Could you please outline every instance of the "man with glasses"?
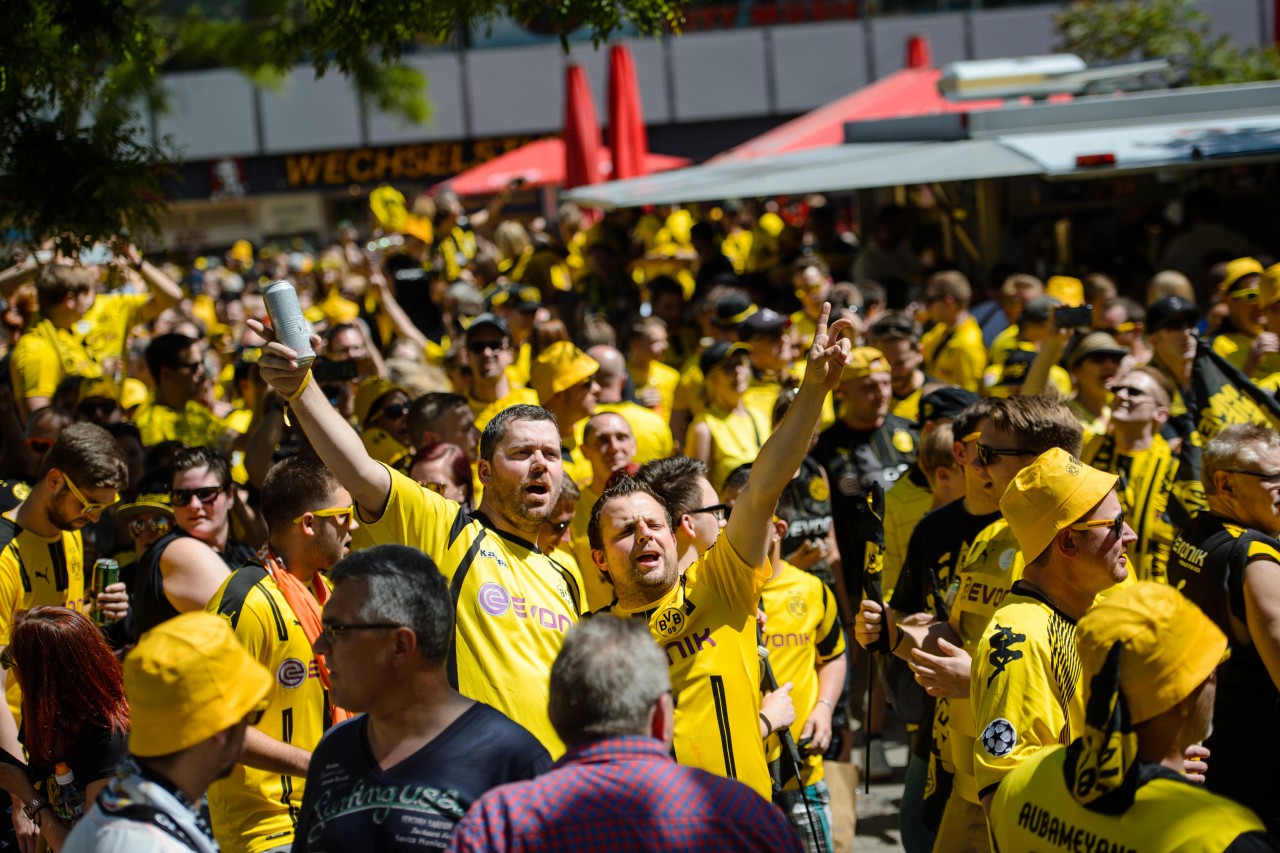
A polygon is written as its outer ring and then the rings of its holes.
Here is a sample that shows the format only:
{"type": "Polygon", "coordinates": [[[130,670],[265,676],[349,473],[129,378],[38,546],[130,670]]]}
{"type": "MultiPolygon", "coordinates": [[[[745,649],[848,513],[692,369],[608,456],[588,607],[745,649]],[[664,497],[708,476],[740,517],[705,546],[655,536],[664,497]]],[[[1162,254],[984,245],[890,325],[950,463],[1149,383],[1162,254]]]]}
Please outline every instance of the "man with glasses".
{"type": "Polygon", "coordinates": [[[95,803],[89,804],[63,845],[65,853],[215,853],[219,850],[200,808],[206,787],[232,770],[244,747],[247,731],[260,717],[273,682],[271,674],[243,650],[224,620],[201,612],[182,615],[145,636],[124,661],[124,686],[130,709],[129,757],[95,803]]]}
{"type": "Polygon", "coordinates": [[[508,370],[513,360],[510,331],[506,321],[492,312],[476,316],[466,331],[464,343],[467,351],[471,382],[467,394],[477,430],[483,431],[488,422],[500,411],[517,404],[538,405],[538,395],[533,389],[517,386],[510,377],[508,370]]]}
{"type": "Polygon", "coordinates": [[[1102,592],[1131,579],[1126,550],[1137,538],[1127,523],[1115,489],[1118,477],[1087,466],[1062,447],[1047,450],[1015,476],[1000,501],[1000,509],[1017,540],[1026,567],[994,614],[974,654],[970,685],[972,720],[980,735],[972,745],[979,795],[986,810],[1003,778],[1042,748],[1071,742],[1084,734],[1084,689],[1074,627],[1102,592]]]}
{"type": "Polygon", "coordinates": [[[351,496],[316,457],[298,455],[281,460],[266,473],[261,498],[270,536],[255,558],[232,573],[208,602],[207,611],[227,618],[240,644],[274,676],[264,719],[246,733],[245,754],[230,775],[210,785],[208,796],[215,837],[224,850],[282,853],[291,846],[311,754],[327,727],[350,716],[331,701],[329,671],[325,658],[312,650],[321,635],[321,610],[331,593],[324,575],[348,552],[355,521],[351,496]]]}
{"type": "Polygon", "coordinates": [[[963,273],[953,270],[936,273],[926,285],[925,304],[932,326],[921,339],[925,371],[942,381],[975,392],[979,391],[987,361],[987,350],[980,327],[968,310],[972,295],[970,283],[963,273]]]}
{"type": "Polygon", "coordinates": [[[1089,435],[1080,458],[1088,465],[1119,476],[1117,494],[1138,538],[1129,554],[1134,576],[1140,580],[1165,581],[1170,549],[1175,532],[1166,512],[1179,462],[1159,431],[1168,420],[1173,388],[1164,374],[1152,367],[1142,365],[1122,375],[1111,386],[1112,395],[1110,429],[1106,435],[1089,435]]]}
{"type": "Polygon", "coordinates": [[[1195,425],[1186,422],[1187,411],[1183,396],[1190,391],[1192,368],[1197,346],[1196,328],[1199,318],[1199,312],[1195,304],[1180,296],[1173,295],[1160,298],[1147,308],[1147,334],[1153,353],[1151,364],[1167,376],[1176,390],[1170,409],[1170,420],[1162,432],[1168,440],[1188,439],[1195,425]]]}
{"type": "Polygon", "coordinates": [[[199,341],[178,333],[167,333],[152,339],[145,351],[146,364],[154,386],[154,399],[140,405],[134,419],[141,432],[144,445],[149,446],[168,440],[178,440],[190,447],[203,446],[226,447],[239,433],[234,432],[225,420],[219,417],[198,400],[205,373],[202,345],[199,341]]]}
{"type": "Polygon", "coordinates": [[[448,667],[454,635],[454,604],[449,585],[430,557],[415,549],[397,545],[381,545],[346,556],[329,570],[333,589],[324,609],[315,651],[327,664],[334,703],[360,715],[328,731],[312,754],[292,851],[296,852],[370,849],[384,851],[443,849],[466,810],[488,790],[502,784],[530,779],[551,768],[548,751],[527,731],[490,706],[462,696],[451,687],[448,667]]]}
{"type": "MultiPolygon", "coordinates": [[[[865,648],[874,643],[883,629],[889,631],[891,651],[911,662],[916,678],[932,696],[947,698],[949,713],[943,758],[954,767],[954,782],[937,833],[937,850],[987,850],[986,825],[980,802],[972,752],[979,732],[975,730],[968,686],[974,652],[994,613],[1024,569],[1018,539],[1005,518],[998,518],[974,537],[963,562],[943,598],[950,612],[943,622],[927,613],[918,618],[886,621],[877,602],[863,601],[857,619],[856,639],[865,648]]],[[[1056,399],[1039,396],[1017,396],[993,401],[971,451],[965,449],[967,465],[973,472],[974,508],[997,505],[1015,476],[1040,454],[1056,447],[1074,455],[1080,453],[1082,426],[1066,405],[1056,399]]]]}
{"type": "MultiPolygon", "coordinates": [[[[127,468],[118,445],[108,432],[93,424],[79,423],[65,428],[46,455],[29,496],[16,507],[0,515],[0,646],[7,646],[16,612],[40,605],[62,606],[87,614],[95,607],[89,596],[81,528],[98,519],[104,510],[118,501],[119,493],[127,484],[127,468]]],[[[0,671],[0,687],[5,685],[10,714],[0,711],[0,747],[17,757],[23,754],[17,740],[16,722],[21,715],[21,695],[16,681],[0,671]]],[[[125,618],[129,608],[124,584],[116,583],[99,596],[96,605],[108,622],[125,618]]],[[[14,820],[20,816],[20,804],[14,820]]]]}
{"type": "Polygon", "coordinates": [[[1272,771],[1280,757],[1280,734],[1275,723],[1280,704],[1280,615],[1280,541],[1280,432],[1255,425],[1228,426],[1204,446],[1201,473],[1209,510],[1199,513],[1173,544],[1168,582],[1190,597],[1228,636],[1232,656],[1222,671],[1214,711],[1214,734],[1206,743],[1211,752],[1212,771],[1205,775],[1209,789],[1242,802],[1257,812],[1272,833],[1280,832],[1280,792],[1274,784],[1272,771]]]}
{"type": "Polygon", "coordinates": [[[199,540],[217,552],[229,569],[234,569],[253,558],[255,550],[251,545],[232,536],[232,513],[238,506],[245,516],[246,527],[251,529],[259,520],[249,509],[239,502],[231,476],[229,463],[225,455],[210,447],[188,447],[176,451],[172,464],[171,498],[177,524],[185,533],[199,540]]]}
{"type": "Polygon", "coordinates": [[[377,461],[405,470],[414,452],[408,418],[410,405],[408,392],[379,376],[364,379],[357,388],[354,406],[355,423],[361,432],[361,440],[370,456],[377,461]]]}
{"type": "Polygon", "coordinates": [[[450,853],[479,853],[492,850],[555,851],[584,849],[583,839],[591,838],[598,848],[623,853],[650,851],[693,853],[714,850],[779,853],[800,850],[799,841],[781,813],[738,782],[677,764],[671,757],[675,712],[665,656],[641,623],[601,615],[572,628],[551,671],[551,718],[570,750],[554,769],[531,781],[508,785],[483,796],[469,811],[450,840],[450,853]]]}
{"type": "Polygon", "coordinates": [[[1220,286],[1229,314],[1212,341],[1213,350],[1252,379],[1261,379],[1280,369],[1280,345],[1274,335],[1268,335],[1264,325],[1264,306],[1261,299],[1260,282],[1263,271],[1263,265],[1251,256],[1229,261],[1225,266],[1225,277],[1220,286]]]}

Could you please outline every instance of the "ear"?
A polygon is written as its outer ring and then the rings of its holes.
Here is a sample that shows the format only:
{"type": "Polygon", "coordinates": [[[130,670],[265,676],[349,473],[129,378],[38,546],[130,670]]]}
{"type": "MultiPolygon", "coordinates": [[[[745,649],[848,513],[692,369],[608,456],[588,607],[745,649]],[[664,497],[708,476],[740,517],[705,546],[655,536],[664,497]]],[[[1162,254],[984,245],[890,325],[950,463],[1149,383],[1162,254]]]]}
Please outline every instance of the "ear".
{"type": "Polygon", "coordinates": [[[51,468],[46,474],[46,484],[51,491],[55,493],[61,488],[61,484],[65,481],[61,472],[55,468],[51,468]]]}
{"type": "Polygon", "coordinates": [[[1214,472],[1213,479],[1213,484],[1218,494],[1225,497],[1231,498],[1235,497],[1233,484],[1229,475],[1225,471],[1219,470],[1214,472]]]}
{"type": "Polygon", "coordinates": [[[310,512],[306,512],[297,526],[305,536],[310,537],[315,536],[318,528],[316,521],[316,517],[310,512]]]}
{"type": "Polygon", "coordinates": [[[693,525],[693,519],[691,515],[687,514],[682,514],[680,521],[674,532],[678,534],[682,532],[688,537],[693,538],[696,532],[693,525]]]}
{"type": "Polygon", "coordinates": [[[658,699],[651,710],[650,719],[649,734],[669,747],[673,740],[674,728],[674,708],[673,699],[670,693],[664,693],[658,699]]]}
{"type": "Polygon", "coordinates": [[[1055,536],[1054,545],[1062,555],[1068,558],[1073,558],[1079,554],[1079,548],[1073,535],[1073,531],[1068,529],[1064,529],[1055,536]]]}
{"type": "Polygon", "coordinates": [[[608,567],[606,555],[603,550],[593,548],[590,553],[592,561],[598,569],[608,577],[608,567]]]}
{"type": "Polygon", "coordinates": [[[1157,407],[1157,408],[1153,417],[1153,422],[1158,425],[1162,425],[1168,421],[1170,413],[1168,407],[1157,407]]]}
{"type": "Polygon", "coordinates": [[[780,519],[771,523],[778,541],[780,541],[785,538],[789,526],[788,522],[780,519]]]}
{"type": "Polygon", "coordinates": [[[491,481],[491,463],[482,458],[477,461],[477,472],[480,482],[487,487],[491,481]]]}

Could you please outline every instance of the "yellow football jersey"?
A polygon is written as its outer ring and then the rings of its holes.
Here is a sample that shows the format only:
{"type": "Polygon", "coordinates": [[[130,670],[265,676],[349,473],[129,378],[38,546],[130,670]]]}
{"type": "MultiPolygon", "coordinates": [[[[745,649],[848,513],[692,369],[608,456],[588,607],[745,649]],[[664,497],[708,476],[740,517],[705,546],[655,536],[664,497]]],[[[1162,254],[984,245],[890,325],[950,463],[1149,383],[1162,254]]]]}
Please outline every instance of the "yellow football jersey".
{"type": "Polygon", "coordinates": [[[709,481],[718,492],[731,472],[743,464],[754,462],[770,432],[769,421],[752,409],[736,413],[716,408],[708,408],[691,422],[685,445],[686,450],[692,446],[692,429],[699,423],[705,423],[710,431],[711,441],[711,455],[709,481]]]}
{"type": "Polygon", "coordinates": [[[97,362],[102,363],[109,359],[123,359],[126,342],[133,327],[141,322],[142,307],[152,298],[149,293],[115,293],[97,295],[92,306],[82,319],[82,323],[88,323],[89,330],[84,337],[84,347],[97,362]]]}
{"type": "Polygon", "coordinates": [[[1139,538],[1127,551],[1137,579],[1167,582],[1167,570],[1170,552],[1176,533],[1167,515],[1168,504],[1179,463],[1164,438],[1156,434],[1149,448],[1128,454],[1118,454],[1113,437],[1087,435],[1081,458],[1088,465],[1119,476],[1117,494],[1127,520],[1139,538]]]}
{"type": "Polygon", "coordinates": [[[933,498],[927,479],[914,467],[906,476],[900,477],[885,494],[884,529],[885,541],[883,559],[882,589],[885,601],[891,599],[904,563],[912,532],[931,507],[933,498]]]}
{"type": "Polygon", "coordinates": [[[480,512],[469,517],[458,505],[389,468],[391,488],[387,505],[380,518],[367,520],[361,511],[360,523],[373,544],[399,543],[418,548],[433,558],[449,583],[456,607],[455,640],[447,664],[450,682],[464,695],[498,709],[538,738],[554,759],[565,751],[547,716],[550,668],[560,649],[565,631],[579,619],[582,583],[575,568],[563,566],[537,551],[535,544],[494,528],[480,512]]]}
{"type": "Polygon", "coordinates": [[[675,706],[674,755],[679,763],[742,781],[768,800],[772,787],[759,728],[760,671],[756,633],[756,610],[762,588],[772,574],[767,562],[757,567],[746,564],[722,535],[710,549],[687,569],[681,580],[665,597],[643,608],[629,611],[617,606],[606,610],[622,617],[643,618],[667,657],[675,706]]]}
{"type": "Polygon", "coordinates": [[[101,367],[89,353],[73,330],[55,328],[49,320],[42,320],[22,335],[14,346],[10,359],[10,376],[15,395],[23,399],[31,397],[52,397],[59,383],[67,376],[80,376],[95,378],[102,375],[101,367]]]}
{"type": "MultiPolygon", "coordinates": [[[[312,752],[330,723],[326,692],[321,681],[315,655],[301,625],[273,579],[261,566],[247,565],[230,574],[206,606],[206,611],[226,617],[244,648],[271,673],[275,681],[267,697],[269,704],[257,728],[270,737],[312,752]]],[[[236,763],[230,774],[209,785],[208,800],[215,838],[223,850],[258,853],[291,843],[303,797],[305,778],[275,774],[236,763]]]]}
{"type": "Polygon", "coordinates": [[[206,446],[218,447],[224,443],[230,433],[230,425],[202,404],[190,399],[181,413],[154,401],[148,401],[140,406],[134,418],[141,434],[144,446],[150,446],[168,440],[179,440],[189,447],[206,446]]]}
{"type": "Polygon", "coordinates": [[[664,363],[654,361],[645,372],[629,363],[627,369],[637,390],[645,388],[655,388],[661,399],[657,411],[663,418],[669,418],[673,405],[677,387],[680,382],[680,372],[664,363]]]}
{"type": "MultiPolygon", "coordinates": [[[[90,602],[85,589],[83,544],[80,531],[63,531],[53,539],[41,537],[19,526],[15,520],[16,507],[0,516],[0,646],[8,645],[16,612],[38,606],[63,606],[81,613],[88,613],[90,602]]],[[[21,726],[21,690],[11,673],[7,679],[6,696],[14,718],[21,726]]]]}
{"type": "Polygon", "coordinates": [[[597,405],[596,412],[614,412],[623,417],[631,428],[636,445],[636,451],[633,460],[636,464],[642,465],[654,460],[668,457],[674,455],[674,440],[667,418],[657,412],[635,403],[624,401],[617,403],[601,403],[597,405]]]}
{"type": "Polygon", "coordinates": [[[987,361],[987,351],[983,339],[981,329],[974,318],[968,317],[949,330],[943,323],[937,323],[922,336],[921,345],[924,356],[924,368],[928,374],[946,383],[956,385],[972,392],[979,391],[987,361]]]}
{"type": "MultiPolygon", "coordinates": [[[[790,681],[794,685],[791,694],[796,711],[796,719],[791,728],[792,737],[798,742],[802,735],[806,719],[816,706],[819,693],[817,666],[844,655],[846,648],[844,633],[839,623],[838,610],[834,594],[822,581],[784,561],[781,568],[763,589],[761,596],[766,617],[763,645],[767,648],[775,676],[780,684],[790,681]]],[[[805,787],[823,779],[822,755],[807,755],[802,772],[805,787]]],[[[780,738],[773,734],[767,741],[767,758],[770,763],[781,759],[782,751],[780,738]]],[[[793,777],[783,787],[797,789],[801,782],[793,777]]]]}

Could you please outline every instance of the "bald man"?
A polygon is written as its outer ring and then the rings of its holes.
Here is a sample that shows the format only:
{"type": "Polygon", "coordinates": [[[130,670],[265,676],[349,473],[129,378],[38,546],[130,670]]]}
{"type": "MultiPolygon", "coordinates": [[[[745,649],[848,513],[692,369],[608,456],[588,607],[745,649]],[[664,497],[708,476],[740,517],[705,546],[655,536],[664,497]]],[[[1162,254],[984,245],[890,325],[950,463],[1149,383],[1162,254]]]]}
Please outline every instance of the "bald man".
{"type": "Polygon", "coordinates": [[[600,365],[595,378],[601,390],[596,412],[614,412],[622,416],[629,424],[636,443],[635,462],[641,464],[673,455],[676,450],[671,429],[666,419],[652,410],[633,402],[623,400],[623,390],[628,377],[624,357],[617,348],[606,345],[599,345],[588,350],[588,355],[600,365]]]}
{"type": "Polygon", "coordinates": [[[598,412],[585,422],[581,447],[582,454],[591,464],[592,476],[590,485],[581,490],[570,527],[571,548],[583,572],[584,594],[590,611],[613,604],[613,586],[591,560],[591,547],[588,541],[588,527],[592,508],[603,492],[607,481],[613,473],[631,463],[635,457],[636,443],[629,423],[616,412],[598,412]]]}

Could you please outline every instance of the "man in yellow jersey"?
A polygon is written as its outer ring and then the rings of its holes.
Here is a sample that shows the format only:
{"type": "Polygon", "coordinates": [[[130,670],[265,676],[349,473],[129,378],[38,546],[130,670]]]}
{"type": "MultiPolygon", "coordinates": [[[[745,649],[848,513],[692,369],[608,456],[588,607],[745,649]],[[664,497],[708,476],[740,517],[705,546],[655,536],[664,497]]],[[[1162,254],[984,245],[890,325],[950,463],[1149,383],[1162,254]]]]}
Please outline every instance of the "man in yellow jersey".
{"type": "Polygon", "coordinates": [[[190,447],[207,446],[225,449],[239,434],[197,399],[206,370],[202,347],[198,341],[175,332],[155,337],[146,347],[146,362],[154,384],[154,398],[139,407],[134,419],[138,426],[145,446],[150,446],[164,441],[177,440],[190,447]]]}
{"type": "Polygon", "coordinates": [[[812,339],[823,304],[829,300],[833,286],[833,279],[828,265],[822,258],[815,255],[804,255],[794,261],[791,268],[791,280],[794,294],[802,307],[790,316],[792,333],[798,346],[803,347],[812,339]]]}
{"type": "Polygon", "coordinates": [[[824,310],[810,351],[805,378],[794,404],[760,452],[750,478],[722,535],[710,549],[682,573],[678,565],[672,514],[652,490],[636,480],[624,478],[595,504],[589,531],[595,564],[610,575],[619,602],[609,612],[646,621],[668,657],[676,706],[674,753],[679,762],[743,781],[766,798],[772,790],[761,734],[769,735],[772,723],[761,724],[755,614],[760,592],[771,575],[767,560],[767,523],[783,490],[803,460],[825,396],[838,382],[849,353],[849,342],[840,339],[850,322],[838,319],[828,331],[824,310]]]}
{"type": "Polygon", "coordinates": [[[1179,462],[1159,431],[1168,420],[1173,388],[1166,376],[1153,367],[1141,366],[1121,375],[1112,385],[1111,427],[1108,435],[1089,435],[1080,457],[1086,464],[1119,476],[1118,494],[1126,514],[1138,537],[1129,554],[1135,579],[1164,582],[1175,532],[1167,514],[1170,493],[1179,462]]]}
{"type": "MultiPolygon", "coordinates": [[[[320,457],[357,502],[362,530],[374,543],[407,543],[437,557],[442,571],[450,582],[456,605],[456,636],[448,662],[449,679],[463,695],[492,705],[532,732],[556,756],[564,750],[547,717],[547,676],[567,627],[576,622],[582,609],[581,578],[535,550],[534,542],[541,524],[554,511],[563,477],[559,430],[551,413],[526,404],[505,409],[487,425],[481,439],[478,472],[485,489],[479,510],[469,516],[457,505],[369,458],[353,429],[336,412],[288,348],[271,339],[259,363],[265,379],[290,402],[292,412],[320,457]]],[[[271,334],[252,320],[256,332],[271,334]]]]}
{"type": "Polygon", "coordinates": [[[1025,570],[995,613],[973,657],[970,689],[973,722],[979,734],[972,750],[979,795],[989,815],[991,797],[1009,772],[1047,745],[1069,744],[1084,733],[1084,703],[1075,627],[1101,593],[1130,578],[1125,551],[1137,538],[1126,522],[1115,488],[1118,477],[1087,466],[1061,447],[1044,452],[1013,479],[1000,502],[1001,511],[1017,540],[1025,561],[1025,570]]]}
{"type": "Polygon", "coordinates": [[[181,287],[161,269],[143,258],[136,247],[129,244],[113,263],[131,268],[127,276],[137,275],[146,286],[146,293],[98,293],[83,319],[89,330],[84,335],[84,344],[91,356],[103,366],[106,373],[119,378],[126,365],[126,345],[133,327],[141,323],[148,323],[179,303],[184,296],[181,287]]]}
{"type": "Polygon", "coordinates": [[[595,412],[601,387],[594,378],[600,367],[597,362],[569,341],[560,341],[552,344],[539,354],[533,365],[531,383],[538,395],[541,406],[553,414],[561,435],[561,460],[565,474],[581,487],[590,482],[591,466],[578,448],[578,425],[595,412]]]}
{"type": "Polygon", "coordinates": [[[11,354],[9,367],[14,399],[20,419],[24,421],[34,412],[49,405],[60,382],[68,376],[99,377],[103,369],[83,344],[79,324],[93,303],[96,278],[90,269],[55,263],[42,269],[36,278],[36,293],[41,319],[20,336],[11,354]]]}
{"type": "Polygon", "coordinates": [[[751,381],[749,349],[746,345],[719,342],[706,349],[700,357],[700,368],[704,377],[707,408],[693,420],[686,434],[683,451],[689,456],[700,459],[707,464],[713,486],[719,487],[731,471],[741,465],[754,461],[771,429],[771,414],[745,406],[745,396],[751,381]]]}
{"type": "Polygon", "coordinates": [[[468,403],[473,413],[476,428],[481,431],[494,415],[511,405],[538,403],[535,390],[514,385],[506,370],[512,360],[510,332],[506,321],[494,314],[485,313],[476,316],[467,329],[464,342],[467,350],[471,382],[468,392],[468,403]]]}
{"type": "MultiPolygon", "coordinates": [[[[999,518],[972,537],[965,560],[952,580],[944,602],[949,613],[945,623],[927,612],[912,619],[893,619],[888,627],[893,653],[910,662],[918,680],[931,695],[947,700],[939,705],[939,713],[945,712],[947,728],[940,738],[947,746],[941,758],[954,772],[953,786],[938,827],[936,850],[987,851],[986,823],[980,804],[972,747],[978,735],[971,712],[969,681],[977,660],[975,651],[993,614],[1023,570],[1018,541],[1005,519],[999,518]]],[[[980,506],[996,506],[1008,485],[1027,463],[1052,447],[1078,454],[1083,430],[1070,410],[1056,398],[1019,396],[993,401],[968,460],[980,506]]],[[[864,600],[857,618],[857,640],[865,648],[875,641],[884,620],[878,603],[864,600]]]]}
{"type": "Polygon", "coordinates": [[[507,372],[513,382],[524,385],[531,385],[532,351],[530,340],[541,305],[541,295],[536,287],[512,283],[501,286],[489,296],[490,309],[506,323],[509,331],[513,357],[507,372]]]}
{"type": "Polygon", "coordinates": [[[1279,849],[1255,814],[1230,799],[1210,793],[1185,774],[1186,749],[1206,738],[1213,727],[1218,666],[1227,652],[1226,636],[1200,610],[1165,585],[1145,582],[1117,592],[1095,606],[1079,621],[1077,637],[1088,734],[1064,746],[1042,749],[1004,778],[992,803],[991,826],[995,842],[1001,850],[1028,850],[1072,844],[1095,850],[1275,851],[1279,849]]]}
{"type": "Polygon", "coordinates": [[[633,462],[636,442],[626,421],[617,413],[599,412],[587,420],[583,435],[582,452],[592,465],[591,484],[580,491],[570,527],[570,545],[583,578],[585,607],[586,611],[595,611],[613,603],[613,588],[606,577],[591,560],[587,530],[592,508],[603,492],[606,483],[614,472],[633,462]]]}
{"type": "MultiPolygon", "coordinates": [[[[18,506],[0,516],[0,647],[7,646],[16,613],[37,606],[62,606],[87,614],[91,608],[81,531],[84,526],[98,520],[104,509],[116,503],[128,480],[127,466],[117,443],[103,428],[89,423],[77,423],[64,429],[44,458],[30,494],[18,506]]],[[[17,683],[5,669],[0,669],[0,687],[5,690],[9,710],[0,712],[0,746],[16,757],[24,754],[16,738],[21,716],[21,695],[17,683]]],[[[97,598],[97,605],[110,622],[125,618],[129,605],[124,583],[117,583],[97,598]]],[[[22,803],[18,801],[15,811],[20,814],[22,803]]]]}
{"type": "Polygon", "coordinates": [[[744,396],[744,406],[755,411],[771,424],[773,410],[779,395],[785,387],[793,385],[799,378],[791,372],[794,355],[792,343],[789,333],[790,320],[771,309],[764,308],[757,311],[741,324],[739,332],[741,339],[750,349],[751,380],[744,396]]]}
{"type": "MultiPolygon", "coordinates": [[[[767,650],[775,676],[780,683],[791,683],[796,719],[789,731],[804,760],[800,768],[793,767],[776,732],[766,740],[767,755],[774,780],[774,800],[788,816],[809,853],[833,850],[830,792],[824,780],[823,756],[833,740],[833,716],[844,686],[847,668],[845,639],[835,593],[817,577],[786,562],[780,554],[788,519],[796,510],[789,491],[783,491],[776,513],[769,521],[769,563],[773,574],[761,593],[761,606],[766,618],[759,643],[767,650]]],[[[747,479],[733,475],[721,495],[731,510],[747,479]]]]}
{"type": "Polygon", "coordinates": [[[625,372],[630,375],[635,387],[637,400],[644,406],[653,410],[665,419],[670,419],[677,385],[680,380],[680,372],[662,361],[669,348],[669,336],[667,324],[660,316],[650,316],[636,319],[625,328],[622,340],[626,355],[625,372]]]}
{"type": "Polygon", "coordinates": [[[922,369],[923,357],[920,344],[921,334],[919,326],[906,311],[890,311],[877,318],[868,329],[867,340],[868,345],[882,352],[889,363],[892,395],[890,413],[911,421],[919,420],[920,393],[929,378],[922,369]]]}
{"type": "Polygon", "coordinates": [[[738,328],[742,321],[755,312],[756,308],[747,294],[735,287],[717,285],[708,292],[699,304],[703,306],[697,315],[702,336],[699,340],[698,351],[690,353],[681,369],[681,378],[676,390],[670,422],[672,433],[683,444],[690,422],[707,409],[706,378],[701,365],[701,352],[718,343],[738,343],[738,328]]]}
{"type": "Polygon", "coordinates": [[[1280,592],[1275,581],[1280,573],[1280,503],[1280,432],[1255,425],[1231,425],[1224,429],[1204,447],[1201,472],[1208,505],[1173,542],[1167,581],[1194,602],[1227,634],[1232,650],[1230,664],[1223,669],[1215,708],[1216,728],[1208,743],[1214,770],[1206,776],[1209,789],[1234,799],[1255,810],[1273,834],[1280,830],[1280,792],[1266,780],[1280,753],[1280,738],[1274,724],[1276,707],[1280,706],[1280,680],[1273,665],[1280,659],[1280,640],[1275,629],[1280,608],[1280,592]]]}
{"type": "Polygon", "coordinates": [[[222,850],[281,853],[290,849],[303,795],[303,785],[312,751],[329,725],[346,718],[346,712],[331,707],[327,661],[312,650],[321,632],[321,609],[331,594],[324,573],[346,554],[355,523],[351,496],[316,457],[293,455],[274,465],[264,479],[261,496],[270,536],[255,560],[234,571],[208,603],[206,611],[226,618],[243,647],[274,676],[266,711],[260,722],[247,731],[244,756],[228,776],[212,784],[207,792],[214,833],[222,850]]]}
{"type": "Polygon", "coordinates": [[[623,398],[623,391],[627,377],[625,366],[621,353],[613,346],[599,345],[590,348],[586,353],[600,365],[595,379],[600,388],[596,412],[615,412],[627,421],[635,442],[635,461],[639,464],[670,456],[675,452],[673,436],[666,417],[651,409],[623,398]]]}
{"type": "Polygon", "coordinates": [[[925,301],[932,326],[921,339],[925,371],[940,380],[975,392],[979,390],[988,357],[980,326],[968,312],[972,291],[968,279],[959,271],[944,271],[934,275],[926,285],[925,301]]]}
{"type": "MultiPolygon", "coordinates": [[[[1147,307],[1146,327],[1153,353],[1151,364],[1161,370],[1175,386],[1176,392],[1170,414],[1178,438],[1188,439],[1195,424],[1184,423],[1187,410],[1183,396],[1190,391],[1192,368],[1197,345],[1195,330],[1199,317],[1199,312],[1195,304],[1179,296],[1173,295],[1159,299],[1147,307]]],[[[1166,437],[1170,438],[1170,430],[1165,430],[1166,437]]]]}

